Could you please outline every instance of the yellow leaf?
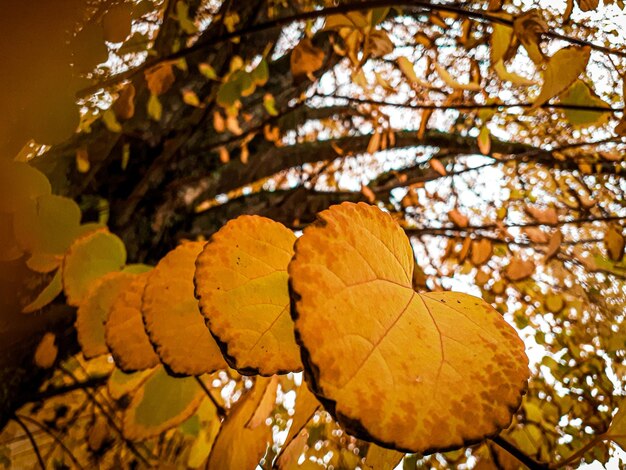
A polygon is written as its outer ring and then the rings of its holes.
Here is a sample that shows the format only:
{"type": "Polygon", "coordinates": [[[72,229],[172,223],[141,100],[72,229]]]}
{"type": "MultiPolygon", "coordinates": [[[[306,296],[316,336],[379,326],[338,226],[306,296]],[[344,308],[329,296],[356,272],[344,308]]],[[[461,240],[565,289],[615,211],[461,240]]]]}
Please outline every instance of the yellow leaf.
{"type": "Polygon", "coordinates": [[[50,282],[39,294],[32,302],[22,309],[22,313],[31,313],[41,309],[53,301],[63,290],[61,270],[59,269],[54,275],[54,276],[50,282]]]}
{"type": "Polygon", "coordinates": [[[132,118],[135,112],[135,104],[134,102],[136,90],[133,84],[129,83],[121,90],[116,101],[112,105],[112,109],[116,117],[121,120],[126,120],[132,118]]]}
{"type": "Polygon", "coordinates": [[[508,81],[516,85],[523,86],[530,86],[536,84],[536,82],[532,80],[526,78],[513,72],[509,72],[503,62],[504,61],[499,61],[492,65],[494,70],[498,76],[501,80],[508,81]]]}
{"type": "Polygon", "coordinates": [[[215,441],[207,463],[207,470],[235,469],[240,470],[254,470],[265,453],[268,445],[272,438],[272,428],[263,423],[253,428],[246,425],[254,414],[264,397],[270,396],[275,398],[277,382],[269,379],[258,377],[252,389],[245,394],[232,408],[221,428],[215,441]],[[240,451],[245,448],[245,452],[240,451]]]}
{"type": "Polygon", "coordinates": [[[521,14],[514,19],[514,33],[523,45],[532,61],[536,64],[543,63],[544,57],[539,45],[540,35],[548,31],[548,26],[543,17],[541,10],[537,9],[532,9],[521,14]]]}
{"type": "Polygon", "coordinates": [[[89,154],[85,147],[79,147],[76,151],[76,168],[79,173],[87,173],[90,167],[89,158],[89,154]]]}
{"type": "Polygon", "coordinates": [[[46,176],[41,172],[27,163],[1,160],[0,158],[0,212],[5,212],[11,214],[19,210],[26,204],[33,202],[40,196],[51,194],[51,186],[46,176]]]}
{"type": "Polygon", "coordinates": [[[112,109],[107,109],[102,115],[102,120],[108,130],[114,133],[120,133],[122,130],[122,126],[118,121],[112,109]]]}
{"type": "Polygon", "coordinates": [[[555,313],[559,313],[563,308],[565,304],[562,296],[557,294],[548,294],[544,300],[544,304],[546,308],[549,312],[555,313]]]}
{"type": "Polygon", "coordinates": [[[201,103],[197,95],[193,90],[186,89],[182,91],[183,102],[191,106],[197,107],[201,107],[201,103]]]}
{"type": "Polygon", "coordinates": [[[299,434],[316,412],[316,411],[322,407],[320,403],[312,392],[308,388],[306,384],[302,383],[297,391],[294,413],[291,424],[289,428],[288,434],[283,445],[283,449],[281,453],[285,451],[299,434]]]}
{"type": "Polygon", "coordinates": [[[586,68],[590,55],[591,48],[588,46],[579,47],[575,46],[570,46],[561,49],[554,54],[549,60],[544,73],[544,82],[540,93],[533,103],[533,109],[536,109],[569,87],[581,74],[586,68]]]}
{"type": "Polygon", "coordinates": [[[156,369],[150,369],[133,373],[126,373],[116,367],[108,378],[107,385],[107,391],[110,397],[114,400],[118,400],[124,396],[128,396],[140,386],[152,375],[156,372],[156,369]]]}
{"type": "Polygon", "coordinates": [[[417,85],[427,88],[432,88],[432,85],[417,76],[414,66],[407,57],[402,56],[398,58],[397,57],[396,62],[401,71],[410,82],[417,85]]]}
{"type": "Polygon", "coordinates": [[[229,162],[230,158],[229,153],[226,147],[221,145],[218,149],[220,162],[224,164],[229,162]]]}
{"type": "Polygon", "coordinates": [[[147,112],[149,117],[155,121],[160,121],[162,116],[162,106],[160,101],[157,95],[151,94],[148,100],[147,107],[147,112]]]}
{"type": "Polygon", "coordinates": [[[372,135],[368,143],[368,145],[366,151],[371,154],[376,153],[380,148],[381,138],[382,134],[377,131],[372,134],[372,135]]]}
{"type": "Polygon", "coordinates": [[[430,165],[432,169],[442,176],[446,176],[447,172],[444,165],[441,162],[441,161],[436,158],[431,158],[429,162],[430,165]]]}
{"type": "Polygon", "coordinates": [[[48,332],[43,335],[35,351],[34,360],[35,365],[43,369],[47,369],[53,366],[58,353],[58,349],[55,343],[57,337],[52,333],[48,332]]]}
{"type": "Polygon", "coordinates": [[[175,76],[173,70],[173,62],[169,61],[165,62],[162,62],[146,70],[144,74],[150,94],[157,96],[164,94],[171,88],[175,80],[175,76]]]}
{"type": "Polygon", "coordinates": [[[324,59],[324,52],[320,49],[314,46],[309,38],[305,38],[292,50],[290,59],[291,71],[294,80],[300,80],[318,70],[322,67],[324,59]]]}
{"type": "Polygon", "coordinates": [[[72,199],[55,195],[42,195],[37,198],[33,204],[28,204],[14,215],[13,227],[16,240],[21,248],[31,253],[42,253],[52,255],[63,255],[69,247],[74,239],[79,234],[81,214],[79,206],[72,199]]]}
{"type": "Polygon", "coordinates": [[[404,456],[404,453],[382,447],[372,443],[369,446],[365,458],[365,465],[372,470],[394,470],[404,456]]]}
{"type": "Polygon", "coordinates": [[[79,343],[85,358],[90,359],[109,352],[105,340],[104,322],[106,321],[109,311],[118,294],[131,282],[133,275],[121,272],[113,272],[103,276],[93,283],[78,309],[75,324],[79,343]]]}
{"type": "Polygon", "coordinates": [[[168,366],[175,373],[185,375],[198,375],[226,368],[227,366],[217,345],[206,326],[195,298],[193,281],[196,259],[205,244],[201,242],[189,242],[181,245],[161,259],[154,270],[149,273],[143,297],[142,314],[146,330],[162,362],[168,366]]]}
{"type": "MultiPolygon", "coordinates": [[[[592,88],[582,80],[578,79],[561,95],[559,102],[563,104],[586,106],[602,107],[611,108],[608,104],[598,97],[592,88]]],[[[572,109],[564,109],[563,112],[571,125],[579,126],[602,125],[611,117],[611,112],[605,112],[591,111],[572,109]]]]}
{"type": "Polygon", "coordinates": [[[297,341],[301,346],[307,383],[346,431],[358,437],[398,450],[423,453],[463,447],[497,433],[509,425],[514,411],[519,406],[529,373],[523,342],[495,309],[481,299],[463,293],[443,292],[418,294],[411,286],[415,261],[409,240],[400,226],[387,214],[376,207],[365,204],[342,203],[318,214],[318,221],[305,229],[295,246],[295,255],[288,267],[297,341]]]}
{"type": "Polygon", "coordinates": [[[489,155],[491,148],[491,137],[489,129],[485,125],[481,129],[477,139],[478,148],[483,155],[489,155]]]}
{"type": "Polygon", "coordinates": [[[471,251],[471,262],[476,266],[480,266],[485,263],[491,258],[493,250],[492,244],[490,240],[485,238],[482,238],[477,241],[473,241],[471,251]]]}
{"type": "Polygon", "coordinates": [[[444,67],[437,63],[435,63],[434,66],[439,75],[446,85],[456,90],[480,91],[481,87],[480,83],[471,82],[467,84],[463,84],[454,79],[450,74],[444,67]]]}
{"type": "Polygon", "coordinates": [[[108,273],[121,270],[126,262],[126,250],[124,244],[116,235],[112,234],[105,229],[99,229],[76,239],[68,251],[64,259],[62,268],[63,280],[63,285],[68,305],[79,306],[89,289],[96,280],[108,273]]]}
{"type": "Polygon", "coordinates": [[[619,445],[622,449],[626,449],[626,408],[623,397],[620,402],[618,411],[613,417],[609,428],[603,436],[604,438],[609,439],[619,445]]]}
{"type": "Polygon", "coordinates": [[[522,260],[514,257],[506,268],[504,275],[510,280],[516,282],[524,279],[530,277],[534,273],[535,269],[535,263],[531,260],[522,260]]]}
{"type": "Polygon", "coordinates": [[[125,412],[123,420],[123,434],[127,439],[140,440],[157,435],[180,424],[192,415],[196,410],[204,397],[204,393],[194,377],[185,377],[181,378],[169,376],[163,367],[156,370],[133,395],[133,399],[125,412]]]}
{"type": "Polygon", "coordinates": [[[151,368],[158,364],[159,360],[153,348],[145,331],[141,312],[142,302],[142,297],[147,281],[147,274],[141,274],[132,279],[119,293],[113,302],[109,311],[105,326],[105,341],[118,367],[126,372],[151,368]]]}
{"type": "Polygon", "coordinates": [[[605,233],[604,242],[610,259],[615,261],[619,261],[623,258],[625,243],[625,239],[623,235],[622,236],[622,231],[613,226],[610,226],[605,233]]]}
{"type": "Polygon", "coordinates": [[[281,224],[263,217],[245,215],[230,221],[211,237],[196,261],[195,282],[195,292],[203,315],[212,334],[216,338],[229,365],[243,374],[258,374],[269,376],[275,374],[301,370],[300,353],[293,336],[293,324],[289,312],[290,305],[287,281],[287,266],[293,254],[294,234],[281,224]]]}
{"type": "Polygon", "coordinates": [[[492,33],[490,37],[490,42],[491,46],[490,51],[490,56],[492,67],[496,64],[504,60],[507,52],[508,51],[514,36],[513,28],[497,23],[492,23],[492,33]]]}

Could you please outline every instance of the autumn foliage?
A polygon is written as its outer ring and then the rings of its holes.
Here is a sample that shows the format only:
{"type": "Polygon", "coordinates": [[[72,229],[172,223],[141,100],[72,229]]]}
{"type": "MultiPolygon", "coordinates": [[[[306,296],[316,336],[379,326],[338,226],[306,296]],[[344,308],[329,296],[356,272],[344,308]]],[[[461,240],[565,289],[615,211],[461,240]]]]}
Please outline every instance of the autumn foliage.
{"type": "Polygon", "coordinates": [[[0,465],[9,468],[151,468],[265,469],[566,468],[595,460],[609,468],[620,465],[626,442],[626,410],[622,396],[626,379],[624,181],[626,38],[618,25],[626,19],[621,2],[569,0],[562,5],[540,2],[532,8],[513,1],[454,2],[205,0],[42,1],[4,6],[0,21],[8,39],[0,48],[9,79],[0,93],[6,123],[0,130],[0,379],[0,465]]]}

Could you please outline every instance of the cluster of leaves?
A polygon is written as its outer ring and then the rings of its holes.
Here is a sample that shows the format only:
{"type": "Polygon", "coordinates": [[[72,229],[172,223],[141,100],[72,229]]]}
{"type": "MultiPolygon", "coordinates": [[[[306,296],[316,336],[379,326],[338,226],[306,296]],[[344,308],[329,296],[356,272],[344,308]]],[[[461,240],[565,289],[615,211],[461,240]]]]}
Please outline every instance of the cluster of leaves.
{"type": "MultiPolygon", "coordinates": [[[[63,106],[36,98],[0,136],[10,156],[31,137],[40,145],[58,142],[76,126],[79,113],[72,98],[77,78],[96,78],[95,86],[81,91],[82,121],[77,139],[33,161],[50,177],[56,196],[44,176],[25,163],[9,163],[0,170],[1,262],[25,264],[27,292],[19,310],[37,312],[54,299],[78,307],[76,330],[82,353],[69,360],[55,358],[62,344],[51,332],[44,335],[34,356],[37,366],[55,370],[42,394],[104,379],[106,387],[67,393],[88,398],[71,406],[56,396],[19,413],[3,435],[11,434],[19,422],[41,428],[54,441],[46,458],[120,466],[131,461],[172,461],[177,465],[243,468],[307,466],[391,468],[404,458],[405,468],[475,464],[507,469],[549,461],[556,467],[596,459],[607,463],[614,442],[622,445],[624,407],[619,407],[625,378],[623,189],[623,121],[614,117],[622,103],[623,52],[609,41],[610,26],[587,20],[583,12],[617,7],[573,0],[564,5],[527,11],[515,2],[488,1],[469,6],[431,4],[400,8],[303,0],[296,6],[264,1],[260,24],[244,13],[206,1],[90,3],[82,19],[67,11],[53,36],[42,33],[26,58],[67,30],[89,63],[79,71],[76,52],[59,46],[49,60],[68,64],[43,87],[17,80],[6,96],[26,103],[25,96],[65,99],[63,106]],[[142,258],[133,243],[138,232],[159,241],[178,211],[187,218],[175,239],[194,238],[164,255],[154,268],[125,262],[142,258]],[[100,224],[83,224],[74,197],[86,211],[117,203],[109,223],[128,245],[100,224]],[[527,369],[520,341],[488,303],[514,325],[534,353],[529,389],[515,412],[527,369]],[[247,40],[284,24],[295,28],[246,53],[247,40]],[[317,212],[343,200],[365,200],[387,210],[388,216],[368,205],[339,205],[319,214],[319,222],[307,228],[317,212]],[[115,185],[126,177],[141,175],[128,200],[115,185]],[[71,110],[72,120],[56,119],[60,132],[27,116],[65,116],[71,110]],[[485,299],[476,306],[464,295],[445,292],[462,286],[485,299]],[[135,141],[163,151],[144,162],[135,141]],[[505,428],[495,441],[514,448],[515,459],[485,437],[505,428]],[[285,225],[262,218],[234,216],[262,211],[285,225]],[[460,448],[428,457],[402,454],[460,448]],[[294,232],[304,228],[293,257],[294,232]],[[308,388],[293,373],[303,369],[308,388]],[[132,52],[149,53],[144,64],[132,52]],[[156,210],[141,203],[158,199],[156,210]],[[53,139],[36,131],[56,131],[53,139]],[[104,86],[106,94],[89,96],[104,86]]],[[[24,8],[8,17],[46,18],[48,10],[24,8]]],[[[18,158],[42,149],[31,143],[18,158]]],[[[20,69],[30,78],[37,62],[20,69]]],[[[161,254],[158,241],[146,249],[161,254]]]]}

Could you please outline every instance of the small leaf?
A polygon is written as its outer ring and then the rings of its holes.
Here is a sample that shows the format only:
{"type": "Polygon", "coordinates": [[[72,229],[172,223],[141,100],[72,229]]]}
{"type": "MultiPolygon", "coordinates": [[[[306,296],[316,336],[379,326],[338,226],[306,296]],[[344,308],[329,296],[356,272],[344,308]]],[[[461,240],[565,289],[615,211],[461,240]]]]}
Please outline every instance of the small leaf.
{"type": "Polygon", "coordinates": [[[477,144],[480,151],[483,155],[489,155],[491,148],[491,137],[490,132],[486,125],[481,128],[481,129],[479,134],[477,138],[477,144]]]}
{"type": "Polygon", "coordinates": [[[195,274],[195,291],[201,311],[212,334],[216,338],[229,365],[243,374],[259,374],[267,376],[301,370],[300,353],[293,336],[293,323],[289,314],[290,303],[287,282],[287,266],[293,254],[293,244],[296,238],[293,232],[279,223],[263,217],[245,215],[230,221],[213,235],[197,258],[195,274]]]}
{"type": "Polygon", "coordinates": [[[64,289],[68,305],[79,306],[94,281],[108,273],[121,270],[126,262],[126,250],[124,244],[116,235],[112,234],[105,229],[98,229],[76,239],[69,249],[64,259],[62,269],[64,289]]]}
{"type": "Polygon", "coordinates": [[[542,208],[535,206],[526,206],[525,209],[528,214],[540,223],[550,225],[554,225],[558,223],[558,214],[555,208],[552,207],[542,208]]]}
{"type": "Polygon", "coordinates": [[[131,402],[124,415],[123,424],[123,434],[127,439],[140,440],[155,436],[182,423],[195,412],[205,395],[194,377],[176,378],[168,375],[164,368],[158,368],[134,394],[131,402]]]}
{"type": "Polygon", "coordinates": [[[605,234],[604,241],[610,259],[615,261],[619,261],[623,258],[625,243],[625,239],[623,235],[622,236],[622,231],[611,225],[607,230],[605,234]]]}
{"type": "Polygon", "coordinates": [[[194,286],[193,282],[196,258],[202,250],[204,242],[189,242],[181,245],[167,254],[149,274],[143,297],[142,313],[146,331],[161,361],[177,374],[188,375],[197,375],[214,372],[227,366],[217,345],[206,326],[194,295],[194,286]]]}
{"type": "Polygon", "coordinates": [[[578,47],[574,46],[570,46],[559,50],[549,59],[544,75],[544,82],[540,93],[533,103],[533,109],[536,109],[569,87],[581,74],[586,68],[590,55],[591,50],[589,46],[578,47]]]}
{"type": "Polygon", "coordinates": [[[453,209],[452,211],[448,212],[448,216],[453,223],[458,227],[463,228],[467,227],[469,225],[469,221],[468,217],[464,215],[457,209],[453,209]]]}
{"type": "Polygon", "coordinates": [[[136,92],[133,83],[128,83],[120,92],[117,99],[113,104],[111,108],[118,120],[127,120],[133,117],[135,112],[135,105],[134,101],[136,92]]]}
{"type": "Polygon", "coordinates": [[[430,158],[429,163],[432,169],[440,175],[442,176],[446,176],[447,174],[445,167],[439,159],[435,158],[430,158]]]}
{"type": "Polygon", "coordinates": [[[324,52],[320,49],[314,46],[309,38],[305,38],[292,50],[290,59],[291,71],[294,80],[300,80],[317,71],[322,67],[324,59],[324,52]]]}
{"type": "Polygon", "coordinates": [[[272,428],[263,423],[255,427],[246,426],[263,399],[268,396],[275,398],[277,382],[273,380],[258,377],[252,389],[245,394],[232,408],[227,418],[223,423],[215,441],[207,463],[207,470],[235,469],[246,470],[252,470],[256,468],[266,451],[268,444],[272,438],[272,428]],[[245,452],[240,451],[245,448],[245,452]]]}
{"type": "Polygon", "coordinates": [[[167,92],[173,84],[175,80],[175,76],[173,70],[173,61],[168,61],[166,62],[162,62],[152,67],[145,71],[144,75],[151,95],[159,96],[167,92]]]}
{"type": "Polygon", "coordinates": [[[145,331],[141,312],[142,304],[142,297],[147,281],[147,274],[137,276],[122,289],[111,305],[105,327],[105,341],[118,367],[122,370],[127,372],[151,368],[159,364],[159,359],[154,350],[145,331]]]}
{"type": "Polygon", "coordinates": [[[274,96],[268,93],[264,95],[264,107],[268,113],[272,116],[277,116],[279,113],[276,107],[276,104],[274,96]]]}
{"type": "Polygon", "coordinates": [[[105,329],[104,325],[111,307],[117,296],[132,280],[133,275],[120,272],[112,272],[101,277],[93,283],[78,309],[76,319],[76,329],[79,343],[85,358],[90,359],[109,352],[105,341],[105,329]]]}
{"type": "Polygon", "coordinates": [[[491,257],[493,252],[493,248],[492,243],[488,238],[482,238],[477,241],[472,241],[471,254],[471,262],[476,266],[480,266],[487,262],[491,257]]]}
{"type": "Polygon", "coordinates": [[[557,254],[560,248],[563,238],[560,230],[556,230],[549,239],[548,246],[547,250],[545,255],[544,262],[548,261],[557,254]]]}
{"type": "Polygon", "coordinates": [[[501,80],[508,81],[516,85],[523,86],[531,86],[537,83],[534,81],[512,72],[509,72],[503,62],[504,61],[499,61],[492,66],[494,70],[498,76],[501,80]]]}
{"type": "Polygon", "coordinates": [[[534,272],[536,267],[532,260],[522,260],[514,257],[506,268],[504,275],[510,280],[516,282],[527,278],[531,276],[534,272]]]}
{"type": "Polygon", "coordinates": [[[147,107],[147,112],[149,117],[155,121],[160,121],[162,116],[162,106],[160,101],[157,95],[151,94],[148,100],[147,107]]]}
{"type": "Polygon", "coordinates": [[[455,90],[459,90],[480,91],[482,86],[478,83],[472,83],[463,84],[454,79],[450,74],[444,67],[437,63],[434,64],[435,69],[439,75],[446,85],[455,90]]]}
{"type": "Polygon", "coordinates": [[[35,365],[43,369],[48,369],[53,366],[56,360],[58,352],[58,349],[55,343],[56,341],[56,336],[52,333],[48,332],[43,335],[35,351],[34,360],[35,365]]]}
{"type": "Polygon", "coordinates": [[[366,204],[344,203],[319,213],[316,223],[309,225],[295,244],[295,255],[288,267],[297,342],[301,347],[307,384],[348,433],[397,450],[424,453],[463,447],[481,440],[509,426],[514,411],[520,404],[529,374],[523,342],[497,311],[481,299],[466,294],[450,292],[416,293],[412,285],[415,261],[410,242],[403,230],[387,213],[366,204]]]}

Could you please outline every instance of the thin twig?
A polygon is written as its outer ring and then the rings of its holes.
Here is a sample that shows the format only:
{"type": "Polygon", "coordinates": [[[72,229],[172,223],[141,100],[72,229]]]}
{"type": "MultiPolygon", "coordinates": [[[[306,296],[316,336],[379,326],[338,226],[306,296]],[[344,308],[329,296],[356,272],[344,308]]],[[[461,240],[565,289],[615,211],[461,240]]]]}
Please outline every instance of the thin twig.
{"type": "Polygon", "coordinates": [[[32,433],[28,428],[17,415],[14,415],[13,418],[16,423],[22,428],[30,442],[39,464],[43,470],[45,470],[45,463],[41,454],[38,446],[34,437],[32,433]]]}
{"type": "Polygon", "coordinates": [[[579,462],[587,451],[588,451],[601,441],[602,441],[602,435],[597,435],[590,441],[584,446],[570,456],[562,462],[558,462],[550,465],[549,468],[556,469],[564,467],[575,462],[579,462]]]}
{"type": "Polygon", "coordinates": [[[79,462],[68,447],[64,444],[62,440],[51,431],[49,427],[42,423],[41,423],[34,419],[24,415],[20,415],[14,414],[15,418],[27,421],[37,426],[59,444],[68,455],[76,467],[80,469],[84,468],[79,462]]]}
{"type": "Polygon", "coordinates": [[[531,470],[546,470],[550,468],[547,464],[541,463],[535,460],[526,454],[504,438],[499,435],[491,438],[492,442],[493,442],[506,451],[518,460],[525,465],[531,470]]]}
{"type": "Polygon", "coordinates": [[[209,389],[199,376],[194,376],[194,377],[207,396],[216,408],[218,414],[220,418],[225,418],[226,414],[226,411],[224,407],[216,401],[216,400],[209,389]]]}
{"type": "MultiPolygon", "coordinates": [[[[345,100],[352,103],[376,105],[381,106],[390,106],[399,108],[427,110],[463,110],[486,109],[515,108],[513,107],[527,108],[531,108],[533,103],[524,102],[516,103],[488,103],[482,104],[472,103],[450,104],[440,104],[426,103],[410,104],[390,102],[382,100],[367,99],[333,94],[323,94],[315,93],[312,97],[325,98],[329,98],[341,100],[345,100]]],[[[624,112],[624,108],[616,108],[601,106],[594,106],[571,104],[564,103],[552,104],[546,103],[540,106],[541,108],[577,110],[615,113],[618,112],[624,112]]]]}
{"type": "MultiPolygon", "coordinates": [[[[416,0],[410,1],[376,0],[344,4],[319,10],[309,11],[271,20],[253,25],[243,29],[230,32],[217,37],[198,40],[195,44],[163,57],[145,62],[136,68],[115,75],[95,85],[80,90],[76,95],[80,98],[90,95],[101,89],[131,78],[148,68],[165,61],[175,60],[202,49],[214,48],[225,42],[238,38],[284,26],[295,22],[304,21],[325,17],[332,15],[383,7],[407,7],[420,8],[426,11],[440,11],[458,14],[467,18],[512,26],[513,21],[481,11],[466,9],[454,4],[433,4],[429,2],[416,0]]],[[[576,38],[567,37],[559,33],[547,32],[544,36],[583,46],[605,53],[622,57],[626,57],[626,52],[613,49],[576,38]]]]}

